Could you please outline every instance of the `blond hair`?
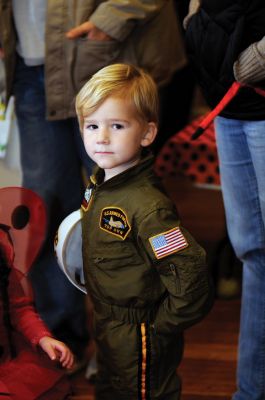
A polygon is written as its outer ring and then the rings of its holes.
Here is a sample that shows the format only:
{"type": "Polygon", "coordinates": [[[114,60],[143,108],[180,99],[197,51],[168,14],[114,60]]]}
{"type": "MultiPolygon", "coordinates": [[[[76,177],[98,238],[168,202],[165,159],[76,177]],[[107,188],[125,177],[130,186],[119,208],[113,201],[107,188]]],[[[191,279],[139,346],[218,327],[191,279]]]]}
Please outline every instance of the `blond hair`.
{"type": "Polygon", "coordinates": [[[158,96],[156,84],[150,76],[141,69],[131,65],[125,64],[113,64],[103,68],[93,75],[89,81],[82,87],[76,98],[76,110],[81,132],[83,131],[84,119],[92,113],[110,96],[119,97],[131,101],[135,107],[140,119],[149,122],[153,122],[157,124],[158,120],[158,96]]]}

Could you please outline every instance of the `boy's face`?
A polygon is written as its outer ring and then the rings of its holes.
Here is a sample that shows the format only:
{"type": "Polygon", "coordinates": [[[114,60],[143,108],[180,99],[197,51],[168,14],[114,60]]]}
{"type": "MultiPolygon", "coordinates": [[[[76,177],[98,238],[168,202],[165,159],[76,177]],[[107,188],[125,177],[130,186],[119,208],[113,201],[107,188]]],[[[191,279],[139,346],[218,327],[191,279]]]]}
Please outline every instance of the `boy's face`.
{"type": "Polygon", "coordinates": [[[105,170],[105,181],[118,174],[137,164],[140,160],[141,151],[142,147],[149,146],[153,141],[156,135],[157,129],[154,123],[149,123],[138,120],[135,108],[128,100],[115,97],[109,97],[92,113],[84,119],[83,138],[86,151],[90,158],[100,167],[105,170]]]}

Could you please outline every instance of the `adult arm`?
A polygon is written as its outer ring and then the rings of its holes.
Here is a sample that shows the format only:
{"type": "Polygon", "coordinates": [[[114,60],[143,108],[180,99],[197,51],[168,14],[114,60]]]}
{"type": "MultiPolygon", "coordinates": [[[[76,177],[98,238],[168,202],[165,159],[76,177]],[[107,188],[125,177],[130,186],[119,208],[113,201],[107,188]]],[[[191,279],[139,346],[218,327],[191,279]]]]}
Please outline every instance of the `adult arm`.
{"type": "Polygon", "coordinates": [[[108,1],[101,3],[93,13],[88,21],[74,28],[67,33],[66,36],[71,39],[87,34],[89,39],[106,40],[114,39],[116,40],[123,41],[133,29],[136,24],[140,23],[145,23],[159,13],[161,9],[167,2],[166,0],[158,0],[154,2],[153,0],[132,0],[128,1],[122,0],[108,0],[108,1]]]}
{"type": "Polygon", "coordinates": [[[236,80],[242,83],[251,85],[255,83],[265,79],[265,35],[260,41],[252,44],[240,54],[237,60],[233,65],[234,75],[236,80]]]}
{"type": "Polygon", "coordinates": [[[193,15],[197,13],[200,7],[201,1],[202,0],[190,0],[188,12],[187,16],[185,17],[183,21],[183,25],[184,29],[186,29],[190,19],[193,15]]]}

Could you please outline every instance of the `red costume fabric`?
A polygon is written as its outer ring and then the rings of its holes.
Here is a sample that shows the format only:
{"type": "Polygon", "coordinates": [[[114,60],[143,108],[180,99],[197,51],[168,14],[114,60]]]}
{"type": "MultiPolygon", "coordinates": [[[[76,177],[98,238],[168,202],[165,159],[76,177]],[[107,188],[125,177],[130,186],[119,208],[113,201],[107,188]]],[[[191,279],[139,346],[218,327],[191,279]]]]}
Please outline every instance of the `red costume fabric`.
{"type": "MultiPolygon", "coordinates": [[[[11,324],[14,329],[12,332],[12,338],[17,354],[15,358],[11,359],[8,343],[7,330],[1,325],[0,332],[0,344],[2,352],[0,359],[0,398],[6,398],[14,400],[31,400],[40,399],[59,400],[65,398],[70,388],[63,372],[58,365],[54,364],[42,350],[36,347],[41,337],[52,335],[35,312],[33,305],[29,298],[23,296],[23,291],[16,276],[15,270],[11,270],[8,294],[9,292],[11,324]]],[[[3,305],[1,300],[0,307],[0,321],[3,321],[3,305]]]]}
{"type": "Polygon", "coordinates": [[[216,185],[220,186],[219,164],[215,139],[214,125],[212,123],[208,126],[203,135],[196,140],[191,140],[192,136],[204,118],[202,116],[195,119],[174,135],[167,141],[161,150],[156,160],[155,167],[155,171],[160,178],[169,177],[174,177],[181,174],[188,177],[193,182],[197,184],[208,185],[216,185]]]}
{"type": "MultiPolygon", "coordinates": [[[[66,376],[60,366],[49,358],[46,354],[38,345],[40,339],[44,336],[53,336],[50,332],[36,312],[32,301],[31,292],[24,284],[25,274],[16,268],[15,258],[16,246],[22,241],[18,240],[14,240],[19,233],[11,224],[5,224],[1,226],[2,220],[0,217],[0,264],[1,262],[0,275],[0,399],[23,400],[60,400],[65,399],[70,392],[70,385],[66,376]],[[7,307],[8,308],[12,329],[8,329],[8,324],[6,321],[7,307]],[[16,352],[12,359],[10,341],[10,330],[11,332],[11,340],[16,352]],[[8,280],[7,293],[3,284],[5,274],[8,274],[8,280]],[[5,297],[6,293],[9,303],[8,307],[5,297]]],[[[26,250],[29,251],[29,245],[26,250]]]]}

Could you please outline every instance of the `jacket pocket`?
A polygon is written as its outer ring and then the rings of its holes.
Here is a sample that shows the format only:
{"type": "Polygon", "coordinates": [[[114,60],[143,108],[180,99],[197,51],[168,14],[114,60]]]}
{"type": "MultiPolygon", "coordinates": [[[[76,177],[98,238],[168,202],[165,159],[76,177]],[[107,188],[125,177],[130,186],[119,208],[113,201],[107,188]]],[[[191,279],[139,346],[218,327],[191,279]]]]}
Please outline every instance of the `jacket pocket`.
{"type": "Polygon", "coordinates": [[[167,261],[167,262],[160,265],[157,265],[157,269],[161,279],[168,292],[176,296],[180,294],[181,290],[181,280],[179,272],[177,265],[173,262],[171,261],[167,261]]]}
{"type": "Polygon", "coordinates": [[[128,305],[133,298],[136,307],[135,301],[139,302],[138,296],[145,292],[147,288],[148,282],[146,275],[148,273],[147,268],[135,250],[130,245],[126,246],[124,242],[120,243],[113,242],[110,246],[105,246],[103,253],[95,249],[89,268],[89,274],[93,276],[93,279],[98,288],[99,292],[98,294],[104,301],[122,305],[128,305]]]}
{"type": "Polygon", "coordinates": [[[76,53],[74,71],[74,81],[75,87],[77,91],[87,82],[90,77],[100,69],[116,61],[117,61],[121,48],[121,43],[115,40],[107,41],[101,41],[86,39],[78,39],[76,43],[76,53]]]}

